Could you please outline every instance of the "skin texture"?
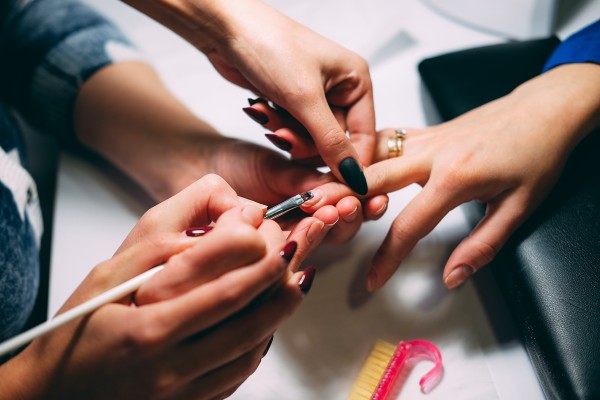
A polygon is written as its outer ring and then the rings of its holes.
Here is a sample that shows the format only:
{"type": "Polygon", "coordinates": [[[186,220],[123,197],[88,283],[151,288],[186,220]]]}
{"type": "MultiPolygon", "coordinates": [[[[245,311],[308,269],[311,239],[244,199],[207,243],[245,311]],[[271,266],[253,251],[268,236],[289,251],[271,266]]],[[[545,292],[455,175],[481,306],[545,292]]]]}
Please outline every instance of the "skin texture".
{"type": "MultiPolygon", "coordinates": [[[[508,95],[441,125],[423,129],[409,129],[404,144],[404,155],[388,160],[387,140],[395,134],[393,128],[380,131],[375,157],[376,162],[365,170],[370,190],[368,196],[396,191],[416,182],[424,188],[397,216],[372,262],[367,284],[368,289],[377,290],[388,280],[419,240],[430,232],[449,211],[468,201],[477,200],[487,205],[486,215],[473,231],[461,242],[448,259],[442,276],[448,289],[456,287],[492,260],[511,234],[543,200],[557,181],[572,150],[600,121],[600,92],[591,89],[600,86],[600,66],[593,64],[573,64],[558,67],[525,83],[508,95]]],[[[272,115],[278,111],[262,108],[272,122],[271,129],[290,143],[296,154],[304,158],[318,157],[318,152],[295,125],[280,116],[272,115]]],[[[314,190],[315,198],[303,206],[309,212],[350,193],[343,185],[331,181],[314,190]]]]}
{"type": "MultiPolygon", "coordinates": [[[[78,96],[75,108],[75,131],[82,144],[100,155],[131,177],[156,200],[163,200],[176,193],[206,174],[214,173],[224,178],[239,195],[266,205],[274,205],[298,193],[310,190],[330,180],[329,176],[320,173],[312,167],[291,161],[275,151],[244,141],[223,137],[183,106],[164,86],[151,68],[141,63],[129,62],[108,66],[91,77],[83,86],[78,96]]],[[[363,205],[351,191],[348,196],[341,196],[335,204],[320,208],[310,215],[302,214],[296,217],[278,219],[290,239],[298,242],[298,260],[302,260],[322,241],[343,242],[355,235],[363,220],[363,205]]],[[[373,218],[368,207],[364,214],[365,218],[373,218]]]]}
{"type": "Polygon", "coordinates": [[[134,398],[157,399],[204,399],[219,398],[237,388],[258,366],[273,332],[293,311],[304,297],[298,285],[303,273],[293,274],[287,270],[288,263],[279,253],[285,244],[284,234],[276,223],[262,220],[262,209],[241,199],[220,177],[209,174],[179,194],[148,211],[132,231],[114,257],[96,267],[61,308],[60,313],[162,262],[166,262],[165,269],[148,281],[136,294],[136,306],[132,305],[131,298],[107,305],[34,341],[21,353],[0,367],[0,390],[6,399],[125,399],[134,398]],[[201,237],[191,238],[182,233],[191,225],[198,226],[213,224],[213,230],[201,237]]]}
{"type": "Polygon", "coordinates": [[[226,79],[259,95],[267,98],[286,110],[298,120],[310,134],[323,159],[340,181],[345,182],[338,165],[345,159],[350,158],[358,162],[359,168],[356,178],[363,178],[359,165],[371,164],[375,140],[375,125],[372,88],[367,62],[354,53],[332,42],[301,25],[259,0],[124,0],[129,4],[177,33],[205,54],[220,74],[226,79]],[[339,107],[342,111],[343,127],[333,114],[330,107],[339,107]],[[346,130],[351,134],[346,138],[346,130]]]}

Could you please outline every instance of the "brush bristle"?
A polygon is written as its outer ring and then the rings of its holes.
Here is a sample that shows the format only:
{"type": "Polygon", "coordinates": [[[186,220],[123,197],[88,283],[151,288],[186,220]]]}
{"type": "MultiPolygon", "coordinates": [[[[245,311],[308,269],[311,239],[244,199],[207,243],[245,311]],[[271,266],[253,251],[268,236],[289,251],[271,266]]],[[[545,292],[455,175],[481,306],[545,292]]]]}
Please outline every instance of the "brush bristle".
{"type": "Polygon", "coordinates": [[[386,369],[396,350],[396,345],[381,340],[377,340],[356,379],[352,387],[348,400],[370,400],[378,385],[380,380],[386,369]]]}

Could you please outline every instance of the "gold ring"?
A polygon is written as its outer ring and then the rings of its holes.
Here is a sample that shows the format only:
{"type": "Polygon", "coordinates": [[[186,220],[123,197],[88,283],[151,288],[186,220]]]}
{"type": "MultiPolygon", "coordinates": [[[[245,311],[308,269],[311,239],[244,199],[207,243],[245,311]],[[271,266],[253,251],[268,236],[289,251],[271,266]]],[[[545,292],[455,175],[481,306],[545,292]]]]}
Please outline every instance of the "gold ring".
{"type": "Polygon", "coordinates": [[[391,158],[400,157],[403,153],[403,141],[406,137],[407,131],[403,128],[401,129],[395,129],[395,133],[394,137],[390,138],[387,143],[388,149],[388,157],[391,158]]]}

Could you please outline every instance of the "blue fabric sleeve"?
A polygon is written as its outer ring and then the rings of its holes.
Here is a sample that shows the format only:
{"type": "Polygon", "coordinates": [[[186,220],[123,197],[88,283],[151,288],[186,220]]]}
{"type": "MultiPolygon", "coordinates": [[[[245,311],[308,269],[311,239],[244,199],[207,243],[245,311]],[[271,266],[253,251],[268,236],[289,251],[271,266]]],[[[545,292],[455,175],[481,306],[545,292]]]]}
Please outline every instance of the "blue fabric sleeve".
{"type": "Polygon", "coordinates": [[[543,72],[563,64],[576,63],[583,63],[588,62],[600,64],[600,20],[599,20],[572,35],[559,45],[553,53],[543,68],[543,72]]]}
{"type": "Polygon", "coordinates": [[[141,59],[133,46],[115,26],[89,7],[76,0],[2,0],[3,4],[0,9],[0,94],[8,105],[16,109],[31,123],[45,133],[50,133],[69,141],[73,139],[72,113],[77,94],[81,86],[88,78],[102,67],[122,59],[141,59]]]}

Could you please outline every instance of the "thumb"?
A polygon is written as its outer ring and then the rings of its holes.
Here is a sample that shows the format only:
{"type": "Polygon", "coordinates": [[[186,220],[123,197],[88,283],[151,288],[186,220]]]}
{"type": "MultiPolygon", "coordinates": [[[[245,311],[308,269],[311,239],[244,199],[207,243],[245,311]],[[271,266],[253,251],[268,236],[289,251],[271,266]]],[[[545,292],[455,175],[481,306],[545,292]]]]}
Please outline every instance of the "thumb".
{"type": "Polygon", "coordinates": [[[359,161],[358,153],[340,126],[322,94],[319,98],[297,103],[304,105],[299,107],[288,107],[288,111],[309,131],[323,160],[339,180],[344,182],[358,194],[363,195],[367,193],[368,188],[366,179],[359,161]]]}

